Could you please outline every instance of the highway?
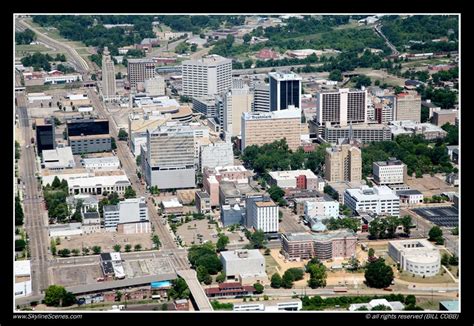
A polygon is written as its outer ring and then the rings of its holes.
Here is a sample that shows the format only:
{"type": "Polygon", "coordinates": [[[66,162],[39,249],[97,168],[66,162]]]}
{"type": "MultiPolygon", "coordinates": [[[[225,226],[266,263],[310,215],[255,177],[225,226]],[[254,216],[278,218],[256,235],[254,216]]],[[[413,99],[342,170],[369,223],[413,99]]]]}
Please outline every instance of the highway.
{"type": "Polygon", "coordinates": [[[41,187],[36,177],[36,161],[35,146],[31,146],[30,140],[33,136],[32,128],[30,124],[26,105],[26,101],[24,93],[17,93],[17,98],[18,104],[17,111],[19,116],[19,120],[25,142],[21,149],[21,156],[19,162],[20,178],[25,186],[23,203],[24,211],[24,226],[29,239],[28,244],[30,251],[32,287],[32,295],[37,295],[43,292],[49,286],[48,273],[48,260],[51,258],[48,251],[49,241],[42,202],[41,187]]]}
{"type": "MultiPolygon", "coordinates": [[[[293,68],[304,67],[306,66],[306,64],[302,64],[300,65],[281,66],[277,67],[264,67],[249,69],[232,69],[232,75],[235,76],[251,74],[255,73],[253,72],[260,73],[266,73],[271,72],[272,69],[285,70],[289,70],[293,68]]],[[[318,64],[311,64],[311,66],[316,67],[324,65],[321,63],[316,63],[318,64]]]]}
{"type": "Polygon", "coordinates": [[[37,37],[37,41],[41,42],[47,45],[60,51],[64,51],[66,55],[68,60],[73,64],[77,71],[83,74],[89,72],[90,68],[86,60],[81,57],[74,48],[64,43],[58,41],[42,33],[21,19],[16,19],[16,29],[22,31],[28,28],[36,33],[37,37]]]}

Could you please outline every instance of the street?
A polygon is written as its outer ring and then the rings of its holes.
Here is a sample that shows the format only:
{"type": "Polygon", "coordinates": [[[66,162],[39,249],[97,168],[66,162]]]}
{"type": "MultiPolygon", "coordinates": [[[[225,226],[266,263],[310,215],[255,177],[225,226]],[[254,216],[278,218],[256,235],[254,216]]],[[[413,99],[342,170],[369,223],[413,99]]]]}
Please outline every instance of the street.
{"type": "Polygon", "coordinates": [[[23,203],[24,211],[24,225],[28,238],[28,246],[30,251],[32,287],[32,295],[37,295],[44,291],[49,285],[47,266],[50,256],[48,251],[49,239],[44,219],[44,211],[41,196],[41,188],[36,176],[36,146],[29,146],[29,142],[33,135],[26,106],[26,101],[24,93],[17,93],[17,100],[18,104],[17,109],[20,124],[25,142],[21,149],[21,156],[19,162],[19,167],[20,177],[25,186],[23,203]]]}

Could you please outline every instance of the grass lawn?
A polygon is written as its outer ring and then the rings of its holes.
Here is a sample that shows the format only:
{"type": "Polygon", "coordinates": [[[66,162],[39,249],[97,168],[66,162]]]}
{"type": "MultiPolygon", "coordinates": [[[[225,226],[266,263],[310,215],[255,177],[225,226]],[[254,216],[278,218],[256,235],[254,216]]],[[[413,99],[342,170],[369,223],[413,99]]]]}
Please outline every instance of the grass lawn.
{"type": "Polygon", "coordinates": [[[413,277],[413,274],[410,273],[405,271],[401,272],[399,276],[399,279],[404,281],[418,283],[452,283],[454,282],[447,272],[446,274],[442,268],[439,273],[436,275],[432,277],[428,277],[424,278],[420,276],[417,275],[413,277]],[[444,276],[443,273],[444,272],[444,276]]]}
{"type": "Polygon", "coordinates": [[[424,309],[425,310],[439,310],[439,301],[438,299],[434,299],[432,302],[431,298],[417,297],[417,305],[424,309]]]}
{"type": "Polygon", "coordinates": [[[265,261],[265,268],[266,272],[269,277],[275,273],[279,272],[276,267],[281,268],[279,265],[271,255],[264,255],[265,261]]]}

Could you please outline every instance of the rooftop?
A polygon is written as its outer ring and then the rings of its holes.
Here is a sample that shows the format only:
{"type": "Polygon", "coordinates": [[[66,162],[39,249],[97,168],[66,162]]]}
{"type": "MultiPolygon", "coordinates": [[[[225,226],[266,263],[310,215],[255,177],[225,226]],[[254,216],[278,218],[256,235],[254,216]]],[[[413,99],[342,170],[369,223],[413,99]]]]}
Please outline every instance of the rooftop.
{"type": "Polygon", "coordinates": [[[352,197],[359,201],[375,200],[379,199],[392,200],[396,200],[400,198],[387,186],[383,185],[384,186],[373,186],[375,187],[362,186],[359,188],[351,189],[347,189],[344,191],[352,197]]]}
{"type": "Polygon", "coordinates": [[[219,55],[207,55],[207,56],[200,58],[202,59],[192,60],[187,60],[183,62],[183,65],[190,64],[197,64],[212,65],[218,63],[231,62],[231,60],[223,57],[219,55]]]}
{"type": "Polygon", "coordinates": [[[404,163],[400,160],[398,160],[394,159],[396,160],[392,160],[382,161],[374,162],[375,165],[382,166],[389,166],[400,165],[404,165],[404,163]]]}
{"type": "Polygon", "coordinates": [[[183,207],[183,205],[179,202],[177,198],[172,198],[169,200],[164,200],[163,199],[162,204],[165,209],[168,208],[172,208],[183,207]]]}
{"type": "Polygon", "coordinates": [[[222,258],[223,258],[227,261],[240,261],[248,259],[264,259],[263,255],[262,255],[258,249],[255,249],[251,250],[239,250],[227,251],[223,251],[220,253],[222,258]]]}
{"type": "Polygon", "coordinates": [[[301,175],[305,175],[308,178],[317,178],[317,177],[311,170],[307,169],[308,170],[302,170],[282,171],[275,171],[267,173],[274,179],[277,180],[283,180],[292,179],[297,177],[301,175]]]}
{"type": "Polygon", "coordinates": [[[269,201],[256,201],[255,204],[257,207],[273,207],[278,206],[271,200],[269,201]]]}
{"type": "Polygon", "coordinates": [[[279,81],[292,80],[302,80],[302,77],[294,73],[290,72],[271,72],[267,74],[271,77],[279,81]]]}
{"type": "Polygon", "coordinates": [[[356,237],[355,233],[348,229],[346,230],[329,231],[327,232],[314,234],[302,232],[298,233],[283,233],[283,236],[290,241],[312,241],[310,240],[318,241],[331,240],[336,239],[340,239],[348,237],[356,237]]]}
{"type": "Polygon", "coordinates": [[[242,119],[247,120],[245,121],[252,120],[261,120],[280,119],[301,118],[301,109],[294,108],[296,109],[289,109],[277,111],[267,112],[244,112],[242,115],[242,119]]]}
{"type": "Polygon", "coordinates": [[[421,195],[423,194],[419,191],[414,189],[410,189],[408,190],[402,190],[396,191],[396,194],[399,195],[421,195]]]}
{"type": "Polygon", "coordinates": [[[71,147],[57,147],[56,149],[48,150],[44,150],[42,151],[43,159],[43,163],[55,163],[59,166],[75,166],[75,163],[71,147]]]}
{"type": "Polygon", "coordinates": [[[389,241],[389,244],[396,248],[398,250],[402,252],[405,257],[409,257],[416,258],[417,261],[422,262],[430,263],[434,261],[438,261],[440,257],[440,253],[438,248],[437,248],[426,239],[416,239],[412,240],[401,240],[389,241]]]}

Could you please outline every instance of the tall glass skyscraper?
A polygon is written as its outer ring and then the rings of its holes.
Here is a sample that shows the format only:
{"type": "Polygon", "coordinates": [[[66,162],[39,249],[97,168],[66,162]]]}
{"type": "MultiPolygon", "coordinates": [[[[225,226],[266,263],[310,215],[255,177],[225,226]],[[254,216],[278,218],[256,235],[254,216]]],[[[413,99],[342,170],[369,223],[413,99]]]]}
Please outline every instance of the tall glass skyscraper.
{"type": "Polygon", "coordinates": [[[273,72],[269,73],[270,91],[270,111],[278,111],[288,109],[288,106],[292,105],[296,108],[301,108],[301,77],[293,73],[273,72]]]}

